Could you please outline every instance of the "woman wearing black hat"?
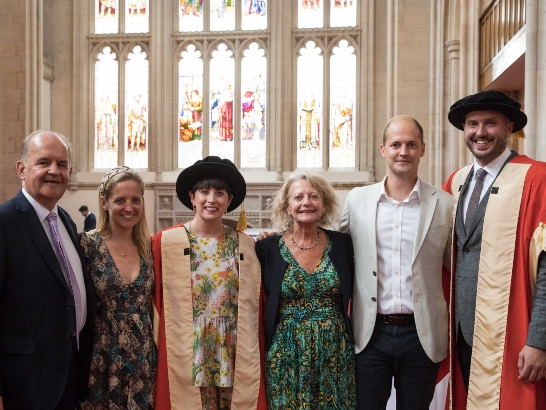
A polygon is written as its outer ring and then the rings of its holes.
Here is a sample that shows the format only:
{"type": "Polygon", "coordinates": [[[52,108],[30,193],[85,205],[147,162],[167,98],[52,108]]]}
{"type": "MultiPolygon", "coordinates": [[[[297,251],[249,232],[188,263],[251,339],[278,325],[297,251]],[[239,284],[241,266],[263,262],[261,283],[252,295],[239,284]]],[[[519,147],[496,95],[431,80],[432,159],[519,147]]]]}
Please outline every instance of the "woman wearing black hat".
{"type": "Polygon", "coordinates": [[[152,248],[157,287],[154,296],[154,304],[158,313],[156,331],[158,338],[158,374],[156,394],[156,407],[163,409],[178,408],[191,409],[248,409],[265,408],[265,393],[262,376],[262,359],[260,339],[261,284],[259,263],[254,251],[254,242],[250,237],[222,224],[222,216],[238,207],[246,196],[246,182],[231,160],[209,156],[182,171],[177,180],[176,188],[178,197],[183,204],[195,212],[194,218],[186,224],[180,224],[152,236],[152,248]]]}

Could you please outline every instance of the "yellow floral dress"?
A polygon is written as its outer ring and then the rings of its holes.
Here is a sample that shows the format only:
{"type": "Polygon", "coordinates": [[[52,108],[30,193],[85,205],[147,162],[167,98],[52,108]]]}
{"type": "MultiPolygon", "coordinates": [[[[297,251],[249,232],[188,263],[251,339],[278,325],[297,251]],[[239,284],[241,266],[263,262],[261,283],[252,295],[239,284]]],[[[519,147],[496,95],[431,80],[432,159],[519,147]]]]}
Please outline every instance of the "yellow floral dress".
{"type": "Polygon", "coordinates": [[[237,231],[225,225],[223,235],[217,238],[207,238],[197,237],[192,233],[188,231],[190,243],[190,254],[192,277],[192,296],[194,327],[193,335],[194,341],[194,352],[192,373],[195,386],[205,386],[232,387],[236,347],[239,279],[238,268],[239,251],[237,231]]]}

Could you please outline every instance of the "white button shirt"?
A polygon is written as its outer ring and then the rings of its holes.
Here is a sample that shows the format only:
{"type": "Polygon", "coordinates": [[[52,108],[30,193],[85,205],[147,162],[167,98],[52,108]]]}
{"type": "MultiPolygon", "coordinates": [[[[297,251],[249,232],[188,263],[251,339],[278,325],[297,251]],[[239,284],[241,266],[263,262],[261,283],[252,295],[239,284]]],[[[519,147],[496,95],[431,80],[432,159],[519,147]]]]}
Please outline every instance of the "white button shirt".
{"type": "Polygon", "coordinates": [[[409,196],[404,201],[398,202],[387,195],[384,186],[386,180],[385,176],[379,193],[376,220],[376,236],[378,267],[378,284],[377,288],[378,314],[413,314],[412,287],[412,262],[419,217],[420,201],[420,180],[418,179],[409,196]]]}

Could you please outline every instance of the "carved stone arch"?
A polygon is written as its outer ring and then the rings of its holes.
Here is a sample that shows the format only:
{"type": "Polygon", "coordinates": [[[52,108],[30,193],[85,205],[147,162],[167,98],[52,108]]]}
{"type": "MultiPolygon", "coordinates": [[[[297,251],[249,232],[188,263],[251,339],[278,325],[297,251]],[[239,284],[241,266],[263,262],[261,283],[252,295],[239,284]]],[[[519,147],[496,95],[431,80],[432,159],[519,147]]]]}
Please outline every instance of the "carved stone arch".
{"type": "Polygon", "coordinates": [[[179,43],[176,48],[175,53],[176,58],[175,59],[175,64],[179,64],[178,63],[182,57],[181,53],[187,50],[188,46],[191,45],[195,46],[196,50],[200,52],[201,54],[201,58],[203,58],[205,54],[205,50],[202,43],[197,41],[191,40],[186,40],[179,43]]]}
{"type": "Polygon", "coordinates": [[[105,47],[110,47],[112,53],[116,55],[116,59],[119,61],[120,54],[120,50],[119,50],[117,45],[116,45],[111,42],[105,41],[107,42],[102,42],[95,44],[90,54],[92,62],[98,61],[97,60],[97,58],[99,54],[103,51],[105,47]]]}
{"type": "Polygon", "coordinates": [[[350,46],[354,47],[354,53],[357,58],[357,62],[360,57],[360,47],[357,40],[353,36],[347,35],[339,35],[329,39],[327,47],[327,56],[331,56],[334,48],[338,46],[341,40],[346,40],[350,46]]]}
{"type": "Polygon", "coordinates": [[[219,45],[222,44],[226,44],[228,50],[232,51],[232,56],[235,60],[237,49],[236,45],[233,40],[223,39],[217,39],[209,43],[206,50],[207,60],[207,61],[211,61],[209,60],[212,59],[212,53],[217,50],[219,45]]]}
{"type": "Polygon", "coordinates": [[[253,43],[257,43],[259,48],[263,50],[264,50],[264,56],[269,59],[269,49],[267,43],[261,39],[255,38],[250,38],[240,42],[239,48],[237,53],[240,58],[241,59],[242,59],[244,51],[249,48],[249,46],[253,43]]]}
{"type": "Polygon", "coordinates": [[[128,56],[133,51],[136,46],[140,46],[142,51],[142,52],[146,53],[146,60],[150,61],[150,55],[149,44],[146,43],[141,41],[132,41],[124,45],[121,55],[123,60],[123,62],[127,62],[128,56]]]}
{"type": "Polygon", "coordinates": [[[327,48],[323,40],[323,39],[320,38],[316,36],[305,36],[297,41],[295,48],[295,54],[296,60],[300,55],[300,49],[305,48],[308,42],[310,41],[314,42],[316,47],[317,47],[321,50],[321,54],[323,57],[326,55],[325,52],[327,48]]]}

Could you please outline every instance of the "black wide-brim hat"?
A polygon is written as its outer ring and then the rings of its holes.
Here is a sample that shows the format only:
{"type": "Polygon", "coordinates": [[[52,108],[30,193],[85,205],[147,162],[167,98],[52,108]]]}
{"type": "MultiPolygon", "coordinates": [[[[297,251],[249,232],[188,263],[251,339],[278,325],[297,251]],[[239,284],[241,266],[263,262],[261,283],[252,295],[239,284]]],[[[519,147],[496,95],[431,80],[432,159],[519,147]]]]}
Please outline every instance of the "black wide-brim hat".
{"type": "Polygon", "coordinates": [[[451,106],[448,114],[448,118],[451,124],[460,130],[464,130],[464,124],[466,115],[471,111],[486,110],[490,110],[499,112],[503,114],[512,122],[514,122],[514,127],[512,132],[516,132],[522,129],[527,123],[527,117],[525,113],[521,111],[521,104],[501,92],[493,90],[489,90],[468,96],[456,102],[451,106]]]}
{"type": "Polygon", "coordinates": [[[197,182],[206,178],[222,178],[228,183],[234,197],[226,211],[230,212],[238,207],[243,201],[246,195],[246,183],[242,175],[230,160],[221,158],[216,156],[207,156],[202,160],[198,160],[192,165],[183,170],[178,176],[176,184],[176,191],[179,199],[188,209],[193,209],[189,193],[197,182]]]}

